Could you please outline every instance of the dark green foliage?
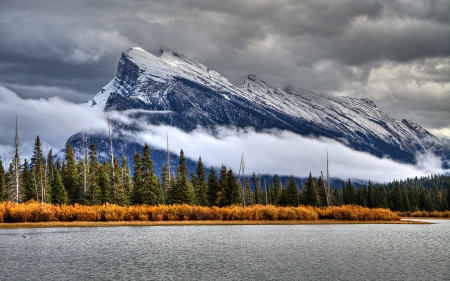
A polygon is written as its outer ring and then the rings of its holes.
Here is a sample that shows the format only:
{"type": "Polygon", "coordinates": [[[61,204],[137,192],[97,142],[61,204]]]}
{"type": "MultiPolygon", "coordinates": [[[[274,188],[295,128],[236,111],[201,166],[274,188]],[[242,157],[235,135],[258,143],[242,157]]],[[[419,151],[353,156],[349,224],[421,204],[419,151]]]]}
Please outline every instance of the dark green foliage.
{"type": "Polygon", "coordinates": [[[247,206],[255,204],[254,201],[254,195],[251,189],[249,180],[247,178],[245,181],[244,188],[245,186],[244,197],[244,205],[247,206]]]}
{"type": "Polygon", "coordinates": [[[6,174],[1,157],[0,158],[0,202],[7,200],[7,196],[6,179],[6,174]]]}
{"type": "Polygon", "coordinates": [[[252,175],[252,179],[254,187],[254,199],[255,197],[254,203],[257,204],[261,204],[262,202],[261,193],[260,178],[260,174],[258,174],[258,179],[255,174],[254,172],[252,175]]]}
{"type": "Polygon", "coordinates": [[[317,186],[314,179],[313,178],[311,173],[310,172],[308,180],[305,184],[303,188],[302,194],[303,196],[303,204],[309,206],[319,206],[319,196],[317,193],[317,186]]]}
{"type": "Polygon", "coordinates": [[[232,169],[231,171],[231,167],[227,173],[227,183],[226,188],[224,191],[225,205],[229,206],[230,205],[237,204],[241,204],[242,202],[241,192],[240,187],[237,182],[237,180],[234,175],[232,169]]]}
{"type": "Polygon", "coordinates": [[[34,180],[33,179],[34,175],[33,174],[29,169],[29,164],[27,160],[28,159],[24,159],[24,163],[22,171],[22,181],[23,201],[25,202],[31,200],[31,199],[38,200],[37,193],[38,195],[37,188],[37,187],[34,180]]]}
{"type": "Polygon", "coordinates": [[[179,163],[177,169],[177,178],[176,178],[172,188],[169,190],[168,197],[168,203],[173,204],[194,204],[195,198],[194,190],[192,185],[188,179],[186,165],[186,159],[183,150],[180,150],[179,163]]]}
{"type": "Polygon", "coordinates": [[[219,206],[226,206],[227,204],[226,198],[225,195],[228,188],[228,182],[227,184],[228,179],[227,170],[226,166],[222,165],[219,175],[219,179],[218,183],[219,187],[219,192],[218,190],[216,197],[217,195],[216,204],[219,206]]]}
{"type": "Polygon", "coordinates": [[[197,204],[203,206],[207,206],[209,205],[207,192],[208,190],[205,173],[202,161],[200,156],[199,158],[196,170],[196,176],[193,180],[192,178],[190,179],[194,181],[193,182],[195,194],[197,204]]]}
{"type": "Polygon", "coordinates": [[[295,181],[294,176],[293,178],[292,174],[287,184],[286,190],[285,193],[285,205],[292,206],[298,206],[299,204],[299,200],[297,184],[295,181]]]}
{"type": "Polygon", "coordinates": [[[170,175],[169,174],[167,166],[164,164],[162,165],[161,176],[162,186],[163,198],[163,202],[166,203],[167,203],[167,197],[168,191],[171,187],[170,175]]]}
{"type": "Polygon", "coordinates": [[[150,150],[147,144],[145,144],[142,157],[141,164],[141,171],[142,185],[140,189],[140,195],[142,199],[142,203],[149,205],[156,205],[161,203],[162,195],[162,190],[158,179],[155,173],[154,168],[153,162],[150,157],[150,150]]]}
{"type": "Polygon", "coordinates": [[[357,200],[357,197],[355,188],[352,183],[350,179],[348,179],[347,183],[343,183],[342,195],[344,204],[348,204],[355,205],[357,200]]]}
{"type": "MultiPolygon", "coordinates": [[[[79,180],[74,151],[71,145],[70,141],[66,142],[65,155],[65,169],[63,169],[62,176],[64,185],[68,193],[70,203],[80,203],[82,196],[81,190],[79,187],[79,180]]],[[[95,149],[95,161],[97,158],[97,151],[94,144],[93,145],[95,149]]],[[[97,169],[97,167],[94,168],[97,169]]]]}
{"type": "Polygon", "coordinates": [[[142,174],[141,169],[141,158],[140,154],[136,153],[135,152],[133,159],[133,167],[134,171],[133,176],[133,190],[132,201],[131,199],[132,204],[142,204],[143,202],[141,195],[141,191],[143,186],[142,174]]]}
{"type": "Polygon", "coordinates": [[[207,187],[207,193],[209,206],[216,206],[219,204],[218,199],[218,194],[220,190],[219,183],[218,183],[214,168],[212,167],[211,166],[210,172],[208,176],[207,187]]]}
{"type": "Polygon", "coordinates": [[[52,203],[55,204],[69,204],[69,201],[68,194],[63,184],[62,178],[59,171],[56,168],[53,172],[53,177],[51,182],[52,192],[52,203]]]}
{"type": "MultiPolygon", "coordinates": [[[[87,203],[90,203],[91,205],[102,204],[102,198],[101,189],[98,182],[101,182],[102,175],[101,174],[102,171],[99,163],[98,162],[98,151],[94,143],[92,143],[89,148],[89,169],[88,188],[86,196],[87,203]]],[[[68,189],[69,198],[69,202],[74,203],[70,197],[70,193],[68,189]]],[[[78,194],[80,189],[77,190],[79,191],[73,194],[78,194]]]]}

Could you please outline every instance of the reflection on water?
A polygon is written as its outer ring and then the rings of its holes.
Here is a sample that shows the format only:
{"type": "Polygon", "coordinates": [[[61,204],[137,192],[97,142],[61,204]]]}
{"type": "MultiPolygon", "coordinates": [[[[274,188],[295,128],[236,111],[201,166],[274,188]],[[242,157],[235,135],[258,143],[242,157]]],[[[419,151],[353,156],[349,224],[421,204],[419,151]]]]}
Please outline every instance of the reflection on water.
{"type": "Polygon", "coordinates": [[[82,228],[57,228],[0,230],[0,280],[68,280],[72,279],[121,280],[331,280],[450,280],[450,220],[428,225],[318,225],[188,226],[114,227],[82,228]]]}

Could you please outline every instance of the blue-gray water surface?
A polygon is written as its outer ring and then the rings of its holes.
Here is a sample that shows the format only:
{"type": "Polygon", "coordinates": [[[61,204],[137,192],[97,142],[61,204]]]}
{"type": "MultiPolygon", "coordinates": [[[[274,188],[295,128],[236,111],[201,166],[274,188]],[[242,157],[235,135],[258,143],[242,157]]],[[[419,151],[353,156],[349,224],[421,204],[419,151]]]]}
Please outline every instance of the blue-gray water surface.
{"type": "Polygon", "coordinates": [[[436,220],[437,224],[421,225],[260,225],[212,226],[176,226],[57,228],[0,230],[0,280],[284,280],[450,280],[450,220],[436,220]]]}

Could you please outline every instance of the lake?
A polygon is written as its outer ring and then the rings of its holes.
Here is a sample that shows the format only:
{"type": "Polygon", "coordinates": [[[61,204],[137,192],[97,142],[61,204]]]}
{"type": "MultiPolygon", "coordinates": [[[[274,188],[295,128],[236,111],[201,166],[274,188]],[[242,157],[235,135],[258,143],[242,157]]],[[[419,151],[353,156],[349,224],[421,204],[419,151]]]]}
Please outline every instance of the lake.
{"type": "Polygon", "coordinates": [[[215,226],[153,226],[72,228],[0,229],[0,280],[215,280],[450,280],[450,220],[431,220],[437,224],[421,225],[364,224],[358,225],[255,225],[215,226]]]}

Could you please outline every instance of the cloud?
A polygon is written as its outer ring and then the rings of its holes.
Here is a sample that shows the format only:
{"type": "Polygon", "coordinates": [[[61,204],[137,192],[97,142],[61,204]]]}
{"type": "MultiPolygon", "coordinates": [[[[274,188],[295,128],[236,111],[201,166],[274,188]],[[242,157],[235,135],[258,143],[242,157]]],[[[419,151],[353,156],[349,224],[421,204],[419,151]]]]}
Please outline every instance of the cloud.
{"type": "Polygon", "coordinates": [[[341,0],[330,1],[320,0],[293,1],[286,0],[254,1],[190,0],[144,1],[133,0],[103,1],[24,1],[1,1],[0,22],[0,82],[17,92],[21,97],[44,98],[56,95],[73,102],[80,102],[92,96],[111,80],[115,73],[120,54],[131,46],[138,46],[158,56],[160,47],[165,46],[199,61],[222,74],[234,84],[239,86],[249,73],[256,74],[270,85],[281,87],[290,85],[318,93],[372,98],[381,110],[399,119],[410,119],[432,131],[448,137],[449,120],[450,50],[450,1],[406,0],[379,1],[341,0]]]}
{"type": "Polygon", "coordinates": [[[9,158],[14,142],[16,116],[18,116],[18,124],[20,144],[20,148],[22,155],[22,159],[31,157],[35,139],[39,134],[43,147],[43,151],[51,149],[55,152],[64,147],[67,140],[71,135],[79,132],[84,129],[93,131],[98,130],[102,130],[106,132],[107,128],[106,119],[102,110],[98,109],[85,107],[65,101],[60,98],[41,99],[37,100],[29,99],[22,99],[10,90],[0,85],[0,110],[1,114],[0,125],[0,156],[9,158]]]}
{"type": "Polygon", "coordinates": [[[147,143],[156,148],[166,150],[166,132],[169,138],[171,152],[178,153],[182,149],[187,157],[196,161],[200,155],[205,166],[219,166],[223,164],[238,172],[242,153],[244,153],[246,172],[250,173],[254,172],[264,174],[293,175],[299,177],[307,177],[310,171],[315,176],[319,176],[322,171],[326,172],[326,153],[328,149],[330,176],[344,179],[348,178],[378,182],[387,182],[396,179],[404,179],[408,177],[423,176],[431,174],[437,174],[445,172],[441,167],[441,162],[432,156],[422,155],[418,157],[418,162],[416,166],[398,163],[389,159],[381,159],[366,153],[355,151],[333,140],[322,138],[317,139],[305,137],[286,131],[273,130],[265,132],[256,132],[249,128],[245,129],[227,128],[222,127],[216,128],[218,137],[213,136],[206,130],[200,127],[189,134],[174,127],[145,125],[141,123],[140,127],[144,130],[137,134],[134,132],[128,135],[141,143],[147,143]]]}

